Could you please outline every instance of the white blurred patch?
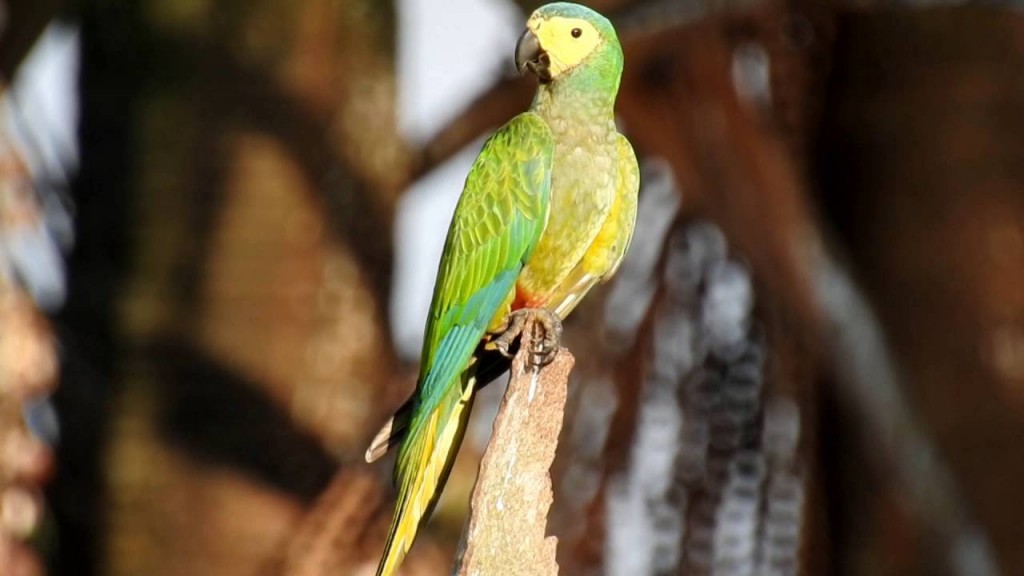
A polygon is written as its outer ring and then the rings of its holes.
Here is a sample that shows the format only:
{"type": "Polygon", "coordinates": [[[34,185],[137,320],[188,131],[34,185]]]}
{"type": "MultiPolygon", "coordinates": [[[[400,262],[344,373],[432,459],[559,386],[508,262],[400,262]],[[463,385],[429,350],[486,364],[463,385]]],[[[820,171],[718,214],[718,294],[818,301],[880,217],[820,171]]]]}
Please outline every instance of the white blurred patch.
{"type": "Polygon", "coordinates": [[[5,259],[18,281],[32,297],[34,302],[43,310],[54,310],[62,304],[66,296],[65,275],[62,256],[56,243],[43,224],[33,226],[21,226],[12,230],[0,229],[0,258],[5,259]]]}
{"type": "Polygon", "coordinates": [[[2,191],[8,209],[23,210],[14,206],[22,204],[35,206],[29,211],[38,214],[38,218],[22,219],[18,224],[0,228],[0,267],[3,273],[12,274],[42,309],[53,311],[63,303],[66,293],[64,264],[61,252],[69,247],[73,239],[72,223],[63,194],[78,163],[77,130],[79,116],[76,87],[80,58],[79,35],[76,27],[57,22],[48,26],[20,66],[9,89],[0,102],[0,126],[15,150],[2,153],[15,153],[27,166],[31,181],[7,181],[9,188],[2,191]]]}
{"type": "Polygon", "coordinates": [[[789,398],[772,397],[763,405],[764,344],[752,325],[755,296],[751,274],[743,264],[729,257],[726,239],[714,223],[699,220],[672,229],[665,244],[664,291],[655,303],[651,348],[628,470],[612,481],[607,497],[608,516],[616,520],[607,525],[606,556],[609,575],[687,573],[721,576],[781,576],[796,573],[800,551],[804,496],[803,480],[797,470],[800,417],[798,406],[789,398]]]}
{"type": "Polygon", "coordinates": [[[737,94],[742,101],[760,108],[770,107],[772,98],[770,80],[770,59],[765,49],[761,44],[749,42],[737,46],[733,53],[731,69],[732,80],[737,94]]]}
{"type": "Polygon", "coordinates": [[[754,302],[753,289],[750,276],[745,266],[735,261],[722,261],[713,266],[708,273],[707,290],[702,302],[705,337],[712,352],[723,359],[730,360],[737,358],[745,348],[745,342],[749,329],[750,317],[754,302]]]}
{"type": "MultiPolygon", "coordinates": [[[[444,127],[501,74],[511,72],[515,40],[524,20],[512,4],[495,0],[453,0],[443,3],[426,0],[398,0],[399,31],[398,64],[399,88],[399,124],[404,136],[421,144],[444,127]]],[[[425,321],[431,298],[436,272],[450,220],[470,167],[482,144],[481,139],[411,186],[399,201],[395,230],[395,261],[390,319],[397,350],[403,358],[414,360],[419,357],[425,321]]]]}
{"type": "Polygon", "coordinates": [[[27,150],[26,159],[34,176],[66,174],[78,166],[77,133],[79,114],[77,99],[77,85],[80,61],[80,48],[78,27],[54,21],[46,28],[36,44],[18,68],[3,106],[4,121],[10,127],[21,147],[27,150]]]}
{"type": "Polygon", "coordinates": [[[514,45],[525,20],[512,3],[495,0],[449,0],[443,3],[430,0],[398,0],[398,26],[399,125],[402,132],[414,142],[423,142],[448,123],[500,75],[512,72],[514,45]]]}
{"type": "Polygon", "coordinates": [[[758,451],[743,451],[734,455],[729,462],[726,483],[722,491],[721,500],[715,514],[713,545],[714,552],[713,571],[714,576],[743,576],[754,575],[758,541],[758,530],[760,522],[761,488],[765,474],[764,459],[758,451]]]}
{"type": "Polygon", "coordinates": [[[679,391],[686,381],[686,375],[699,368],[703,360],[697,341],[698,327],[697,291],[703,265],[702,258],[693,258],[700,235],[691,239],[693,229],[676,228],[668,239],[665,269],[666,294],[656,304],[653,345],[641,396],[636,431],[627,472],[613,479],[607,495],[608,516],[616,520],[607,525],[606,548],[607,573],[612,576],[672,573],[680,563],[687,502],[684,491],[676,483],[678,461],[687,441],[687,431],[692,429],[679,400],[679,391]]]}
{"type": "Polygon", "coordinates": [[[607,499],[608,517],[616,520],[607,524],[607,573],[611,576],[630,576],[640,574],[660,574],[671,570],[678,565],[684,514],[683,502],[672,503],[667,499],[674,477],[674,468],[683,421],[682,412],[674,398],[674,385],[667,383],[655,387],[641,405],[629,474],[616,478],[610,487],[607,499]]]}

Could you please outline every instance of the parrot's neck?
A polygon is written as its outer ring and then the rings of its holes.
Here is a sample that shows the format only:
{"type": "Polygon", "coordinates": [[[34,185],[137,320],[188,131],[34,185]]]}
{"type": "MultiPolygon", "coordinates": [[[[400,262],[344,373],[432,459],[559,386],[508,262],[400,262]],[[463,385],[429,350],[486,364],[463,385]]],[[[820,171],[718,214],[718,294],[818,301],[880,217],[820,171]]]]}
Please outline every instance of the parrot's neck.
{"type": "Polygon", "coordinates": [[[597,71],[592,72],[581,70],[569,76],[547,84],[540,84],[531,109],[545,120],[554,132],[559,133],[578,130],[582,127],[601,130],[614,129],[614,107],[618,82],[610,82],[597,71]]]}

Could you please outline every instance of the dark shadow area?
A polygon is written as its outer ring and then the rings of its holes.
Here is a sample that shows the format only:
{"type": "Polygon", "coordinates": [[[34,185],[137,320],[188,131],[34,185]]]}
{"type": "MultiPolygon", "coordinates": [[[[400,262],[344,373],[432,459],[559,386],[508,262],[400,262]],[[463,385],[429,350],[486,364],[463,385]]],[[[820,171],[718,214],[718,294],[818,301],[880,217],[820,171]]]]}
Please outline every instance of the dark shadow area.
{"type": "Polygon", "coordinates": [[[326,487],[338,467],[313,434],[298,428],[287,412],[261,392],[261,387],[220,362],[187,344],[165,338],[147,349],[144,353],[157,368],[160,400],[157,427],[170,443],[184,450],[190,457],[209,465],[230,467],[295,497],[307,504],[312,502],[326,487]]]}
{"type": "Polygon", "coordinates": [[[102,457],[107,433],[108,411],[117,369],[117,303],[121,281],[128,271],[130,246],[126,225],[134,191],[131,183],[136,152],[134,111],[140,87],[138,44],[139,7],[129,3],[100,9],[86,2],[77,15],[81,26],[82,62],[78,85],[81,107],[79,128],[80,170],[72,182],[71,195],[75,205],[76,241],[68,262],[68,298],[62,311],[53,319],[60,343],[61,381],[54,400],[61,424],[61,438],[57,449],[56,476],[47,493],[56,525],[57,552],[49,557],[51,575],[91,576],[98,573],[105,505],[102,457]]]}

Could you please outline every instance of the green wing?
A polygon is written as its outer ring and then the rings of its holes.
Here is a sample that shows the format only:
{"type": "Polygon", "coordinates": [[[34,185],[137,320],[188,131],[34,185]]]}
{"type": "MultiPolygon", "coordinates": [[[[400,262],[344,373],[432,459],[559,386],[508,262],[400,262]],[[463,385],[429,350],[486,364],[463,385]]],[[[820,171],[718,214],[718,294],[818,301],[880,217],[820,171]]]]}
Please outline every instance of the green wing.
{"type": "Polygon", "coordinates": [[[429,407],[436,405],[437,395],[462,370],[499,307],[513,288],[517,277],[544,228],[549,202],[553,142],[549,127],[535,113],[524,113],[514,118],[487,141],[468,175],[464,190],[454,214],[440,264],[425,336],[418,393],[429,407]]]}
{"type": "Polygon", "coordinates": [[[553,137],[546,123],[534,113],[520,114],[488,139],[470,172],[452,220],[439,268],[427,326],[417,389],[411,401],[411,418],[399,451],[394,476],[399,491],[397,507],[378,575],[391,574],[408,550],[422,522],[429,516],[459,446],[474,391],[473,354],[488,326],[513,291],[520,272],[540,237],[547,220],[553,152],[553,137]]]}

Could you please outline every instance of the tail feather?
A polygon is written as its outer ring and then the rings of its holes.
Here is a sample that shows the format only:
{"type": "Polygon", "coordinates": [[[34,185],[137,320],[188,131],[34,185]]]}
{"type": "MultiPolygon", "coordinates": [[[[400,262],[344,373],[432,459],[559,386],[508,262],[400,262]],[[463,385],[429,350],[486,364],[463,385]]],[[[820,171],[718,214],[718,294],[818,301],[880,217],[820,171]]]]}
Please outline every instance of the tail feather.
{"type": "Polygon", "coordinates": [[[463,375],[463,381],[453,389],[439,406],[420,423],[411,426],[401,447],[396,466],[396,478],[399,492],[394,517],[388,534],[382,559],[378,567],[377,576],[393,576],[411,547],[418,532],[432,511],[447,479],[465,431],[476,386],[475,377],[468,373],[463,375]]]}
{"type": "MultiPolygon", "coordinates": [[[[406,436],[414,405],[415,395],[400,407],[378,432],[374,437],[364,455],[365,461],[371,463],[377,461],[393,448],[401,443],[406,436]]],[[[508,370],[511,364],[510,360],[497,350],[485,348],[486,343],[482,342],[474,353],[474,357],[478,359],[476,373],[476,387],[477,391],[485,387],[508,370]]]]}
{"type": "Polygon", "coordinates": [[[367,463],[372,463],[384,456],[394,446],[399,445],[406,435],[413,410],[415,395],[403,404],[374,437],[365,453],[364,458],[367,463]]]}

